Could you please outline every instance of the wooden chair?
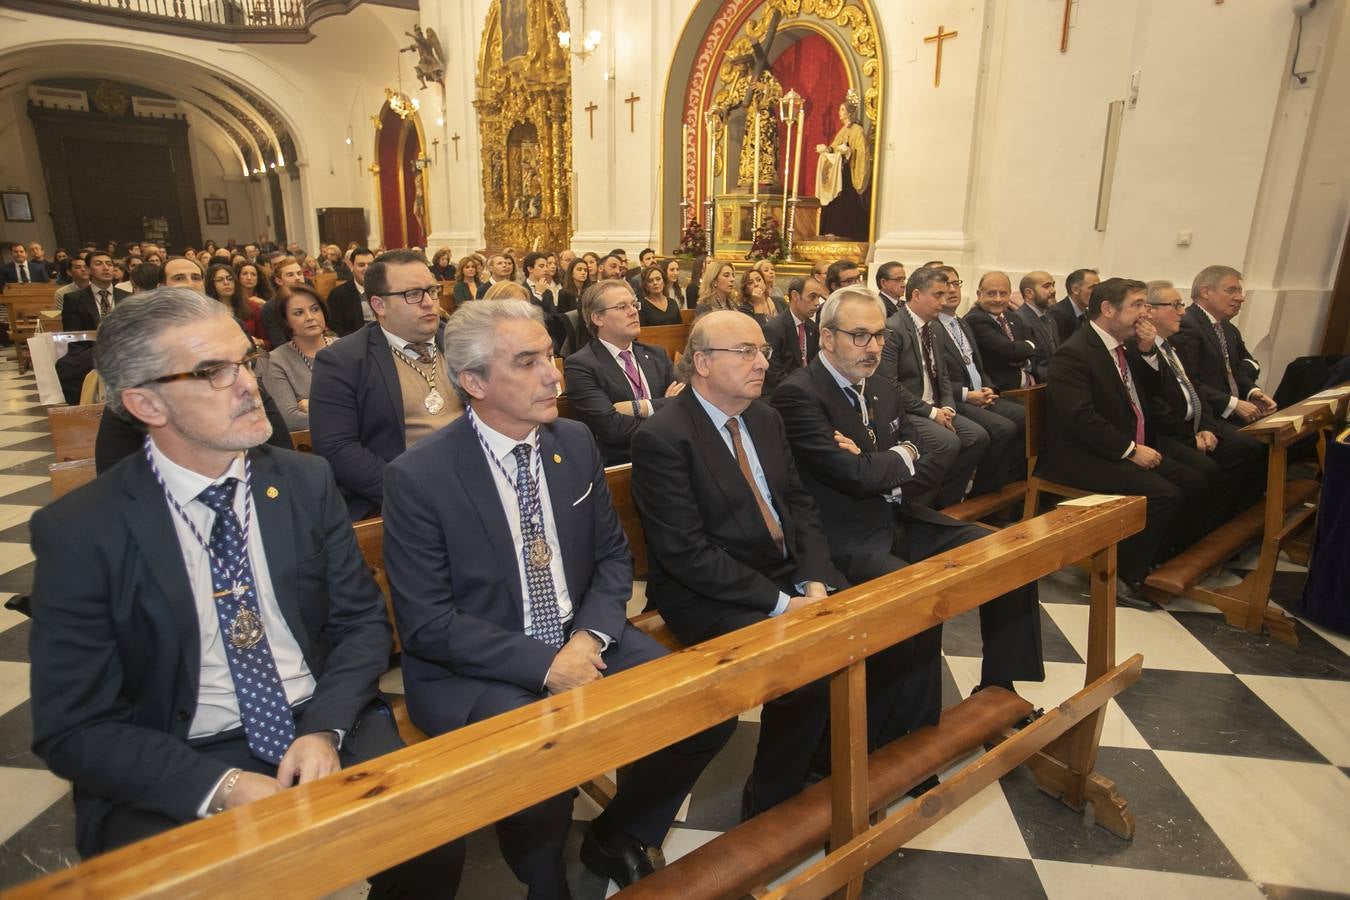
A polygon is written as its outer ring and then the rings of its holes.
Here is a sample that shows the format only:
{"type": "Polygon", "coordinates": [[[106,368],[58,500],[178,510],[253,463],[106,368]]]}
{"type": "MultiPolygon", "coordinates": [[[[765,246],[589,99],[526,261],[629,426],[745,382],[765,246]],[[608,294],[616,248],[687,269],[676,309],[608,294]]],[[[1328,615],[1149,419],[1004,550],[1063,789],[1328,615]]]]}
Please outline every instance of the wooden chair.
{"type": "Polygon", "coordinates": [[[311,434],[310,430],[302,430],[290,432],[290,436],[293,448],[298,452],[307,453],[313,453],[313,446],[311,434]]]}
{"type": "Polygon", "coordinates": [[[105,385],[96,370],[91,370],[86,376],[81,386],[80,405],[98,404],[102,405],[104,401],[105,385]]]}
{"type": "Polygon", "coordinates": [[[54,296],[57,286],[53,283],[8,284],[0,302],[7,308],[10,334],[15,346],[21,372],[31,368],[31,357],[26,341],[41,328],[46,329],[47,325],[41,325],[42,312],[56,309],[54,296]]]}
{"type": "Polygon", "coordinates": [[[339,283],[338,277],[335,273],[329,272],[320,272],[313,276],[313,285],[316,293],[322,301],[326,302],[328,296],[331,292],[339,283]]]}
{"type": "Polygon", "coordinates": [[[53,406],[48,408],[49,427],[57,463],[68,462],[93,458],[96,439],[104,409],[103,403],[75,406],[53,406]]]}
{"type": "Polygon", "coordinates": [[[92,481],[97,475],[94,459],[87,458],[51,464],[48,468],[51,481],[51,492],[53,501],[83,485],[92,481]]]}

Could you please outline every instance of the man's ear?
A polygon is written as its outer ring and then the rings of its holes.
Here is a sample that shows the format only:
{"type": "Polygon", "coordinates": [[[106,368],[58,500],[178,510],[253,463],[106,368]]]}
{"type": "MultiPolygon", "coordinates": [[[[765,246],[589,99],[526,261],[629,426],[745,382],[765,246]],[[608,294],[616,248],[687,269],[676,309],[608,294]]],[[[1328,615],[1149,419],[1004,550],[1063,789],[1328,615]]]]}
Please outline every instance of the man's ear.
{"type": "Polygon", "coordinates": [[[149,427],[161,427],[167,424],[169,419],[168,406],[159,392],[149,387],[125,388],[121,394],[122,403],[129,414],[149,427]]]}

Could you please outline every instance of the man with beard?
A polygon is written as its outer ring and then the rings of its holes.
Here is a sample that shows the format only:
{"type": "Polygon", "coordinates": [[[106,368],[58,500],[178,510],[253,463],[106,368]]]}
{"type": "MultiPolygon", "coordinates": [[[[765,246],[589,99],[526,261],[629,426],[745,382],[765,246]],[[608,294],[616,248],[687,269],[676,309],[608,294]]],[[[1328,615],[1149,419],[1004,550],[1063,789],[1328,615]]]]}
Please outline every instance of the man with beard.
{"type": "Polygon", "coordinates": [[[1057,323],[1049,315],[1049,311],[1055,304],[1055,280],[1048,272],[1038,270],[1026,274],[1019,283],[1019,292],[1023,300],[1016,313],[1021,320],[1026,334],[1035,346],[1030,362],[1030,371],[1038,384],[1045,384],[1050,356],[1057,350],[1059,343],[1057,323]]]}

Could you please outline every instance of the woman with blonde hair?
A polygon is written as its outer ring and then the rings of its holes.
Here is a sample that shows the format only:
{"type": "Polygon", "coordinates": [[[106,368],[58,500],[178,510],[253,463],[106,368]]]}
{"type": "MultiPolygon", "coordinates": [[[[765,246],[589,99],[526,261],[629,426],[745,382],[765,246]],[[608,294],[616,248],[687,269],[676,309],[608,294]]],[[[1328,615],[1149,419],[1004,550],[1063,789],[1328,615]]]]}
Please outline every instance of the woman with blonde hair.
{"type": "Polygon", "coordinates": [[[705,313],[720,310],[742,310],[736,292],[735,267],[731,262],[720,260],[710,260],[705,267],[699,290],[699,298],[696,308],[696,317],[705,313]]]}

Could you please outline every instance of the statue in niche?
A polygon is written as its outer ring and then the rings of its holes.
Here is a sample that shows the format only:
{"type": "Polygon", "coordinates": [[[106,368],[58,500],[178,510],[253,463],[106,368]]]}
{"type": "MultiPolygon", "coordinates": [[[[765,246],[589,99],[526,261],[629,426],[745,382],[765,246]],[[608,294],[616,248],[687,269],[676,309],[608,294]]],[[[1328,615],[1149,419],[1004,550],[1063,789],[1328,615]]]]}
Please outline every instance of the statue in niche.
{"type": "Polygon", "coordinates": [[[508,195],[510,199],[510,214],[523,219],[538,218],[542,215],[542,175],[540,165],[540,150],[535,127],[530,124],[520,124],[512,129],[508,137],[507,160],[508,195]]]}
{"type": "Polygon", "coordinates": [[[414,43],[407,47],[401,48],[400,52],[411,52],[417,54],[417,60],[413,69],[423,89],[427,87],[427,82],[433,82],[444,88],[445,58],[441,43],[433,29],[427,28],[424,32],[420,25],[415,24],[411,33],[405,31],[405,35],[413,39],[414,43]]]}
{"type": "Polygon", "coordinates": [[[770,70],[765,70],[756,82],[746,80],[744,101],[746,116],[739,160],[737,184],[747,190],[752,190],[754,184],[767,185],[779,185],[779,135],[777,118],[778,102],[784,95],[781,86],[770,70]],[[756,141],[756,126],[759,133],[756,141]]]}
{"type": "Polygon", "coordinates": [[[868,193],[871,167],[866,135],[859,121],[859,100],[857,92],[850,88],[838,109],[840,128],[829,145],[817,145],[817,198],[821,203],[820,233],[848,240],[867,241],[869,232],[868,193]]]}

